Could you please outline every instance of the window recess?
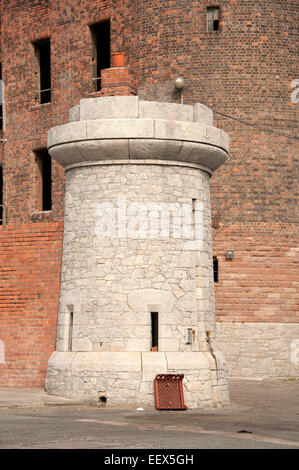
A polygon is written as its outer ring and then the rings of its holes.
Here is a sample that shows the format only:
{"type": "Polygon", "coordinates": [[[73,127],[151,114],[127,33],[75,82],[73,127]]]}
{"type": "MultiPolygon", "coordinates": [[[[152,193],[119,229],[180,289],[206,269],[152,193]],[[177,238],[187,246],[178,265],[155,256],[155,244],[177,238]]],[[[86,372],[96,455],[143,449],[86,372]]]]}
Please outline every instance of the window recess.
{"type": "Polygon", "coordinates": [[[220,8],[218,7],[213,7],[215,6],[211,7],[207,7],[207,28],[208,32],[220,31],[219,30],[220,10],[220,8]]]}
{"type": "Polygon", "coordinates": [[[92,38],[93,48],[92,53],[93,73],[94,91],[101,91],[101,70],[105,69],[110,68],[110,27],[110,19],[102,22],[95,24],[90,27],[92,38]]]}
{"type": "Polygon", "coordinates": [[[50,43],[50,39],[45,39],[34,44],[36,56],[38,61],[39,67],[39,72],[35,72],[39,75],[39,84],[38,97],[40,104],[43,104],[51,102],[52,95],[51,80],[51,66],[50,43]]]}
{"type": "Polygon", "coordinates": [[[46,149],[35,151],[35,157],[37,174],[36,183],[36,202],[38,211],[50,211],[52,208],[52,164],[51,157],[46,149]]]}
{"type": "Polygon", "coordinates": [[[151,350],[154,351],[158,351],[158,312],[151,312],[151,350]]]}
{"type": "Polygon", "coordinates": [[[213,259],[213,269],[214,283],[217,283],[219,278],[219,271],[218,258],[214,256],[213,259]]]}

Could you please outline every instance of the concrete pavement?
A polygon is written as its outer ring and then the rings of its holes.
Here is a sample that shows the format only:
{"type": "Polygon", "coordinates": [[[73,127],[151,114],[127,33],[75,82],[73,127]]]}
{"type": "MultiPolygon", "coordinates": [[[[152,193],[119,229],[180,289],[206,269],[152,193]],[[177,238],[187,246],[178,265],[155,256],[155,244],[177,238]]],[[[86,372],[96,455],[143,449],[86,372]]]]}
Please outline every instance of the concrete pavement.
{"type": "Polygon", "coordinates": [[[144,411],[102,408],[98,408],[87,403],[82,403],[50,396],[41,390],[36,389],[28,390],[14,389],[0,390],[0,448],[38,448],[125,449],[256,449],[299,449],[299,381],[260,381],[230,380],[231,406],[227,409],[215,409],[176,411],[158,411],[153,409],[144,411]]]}
{"type": "Polygon", "coordinates": [[[27,408],[39,406],[56,405],[56,406],[69,405],[74,405],[85,402],[80,401],[72,400],[63,397],[59,397],[52,395],[48,394],[44,389],[40,388],[0,388],[0,410],[4,408],[27,408]]]}

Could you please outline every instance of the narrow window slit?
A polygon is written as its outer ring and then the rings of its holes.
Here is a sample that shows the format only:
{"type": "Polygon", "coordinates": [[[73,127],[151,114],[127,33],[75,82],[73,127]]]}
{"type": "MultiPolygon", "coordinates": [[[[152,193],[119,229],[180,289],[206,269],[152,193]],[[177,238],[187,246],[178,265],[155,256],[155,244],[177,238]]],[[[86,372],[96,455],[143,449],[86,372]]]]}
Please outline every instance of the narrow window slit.
{"type": "Polygon", "coordinates": [[[68,326],[68,351],[72,351],[73,330],[73,306],[68,306],[68,313],[69,317],[68,326]]]}
{"type": "Polygon", "coordinates": [[[192,224],[194,227],[195,223],[195,218],[196,204],[197,200],[196,199],[192,199],[192,224]]]}
{"type": "Polygon", "coordinates": [[[52,210],[52,166],[51,157],[46,149],[42,149],[35,152],[36,157],[37,171],[37,185],[36,189],[37,197],[37,209],[40,211],[48,211],[52,210]]]}
{"type": "Polygon", "coordinates": [[[158,351],[158,312],[151,312],[151,350],[154,351],[158,351]]]}
{"type": "Polygon", "coordinates": [[[214,282],[217,283],[218,281],[219,268],[218,265],[218,259],[217,257],[213,257],[213,268],[214,282]]]}

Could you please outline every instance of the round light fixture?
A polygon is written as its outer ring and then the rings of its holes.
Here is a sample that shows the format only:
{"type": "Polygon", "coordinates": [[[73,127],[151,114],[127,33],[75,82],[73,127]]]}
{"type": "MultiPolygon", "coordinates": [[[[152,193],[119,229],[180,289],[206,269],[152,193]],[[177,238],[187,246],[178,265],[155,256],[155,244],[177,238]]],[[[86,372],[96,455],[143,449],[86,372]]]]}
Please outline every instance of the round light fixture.
{"type": "Polygon", "coordinates": [[[178,88],[176,89],[181,90],[184,86],[184,79],[182,77],[178,77],[178,79],[177,77],[174,83],[175,88],[178,88]]]}

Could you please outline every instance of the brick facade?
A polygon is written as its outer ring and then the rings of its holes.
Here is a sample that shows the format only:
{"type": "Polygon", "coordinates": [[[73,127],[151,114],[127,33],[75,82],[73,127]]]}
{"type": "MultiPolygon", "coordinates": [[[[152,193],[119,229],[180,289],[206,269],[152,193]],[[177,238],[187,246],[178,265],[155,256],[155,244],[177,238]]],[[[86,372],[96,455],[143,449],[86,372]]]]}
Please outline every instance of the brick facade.
{"type": "MultiPolygon", "coordinates": [[[[258,1],[220,0],[220,32],[208,32],[206,10],[212,1],[184,0],[98,0],[82,2],[78,0],[29,0],[2,0],[1,5],[1,40],[0,55],[5,92],[5,130],[0,137],[0,160],[3,164],[4,186],[4,222],[0,234],[1,275],[0,279],[1,303],[0,341],[5,342],[5,364],[0,364],[0,384],[33,386],[42,384],[48,355],[55,349],[55,331],[58,300],[64,195],[64,176],[62,168],[52,161],[52,211],[40,212],[38,205],[38,172],[34,151],[46,147],[47,130],[53,126],[67,122],[69,109],[79,103],[80,98],[102,95],[94,92],[91,31],[89,25],[111,18],[111,52],[126,52],[129,72],[124,72],[122,94],[135,93],[137,81],[140,99],[180,102],[180,94],[172,85],[177,76],[185,77],[184,103],[189,104],[199,101],[213,108],[215,125],[230,135],[230,154],[228,162],[216,172],[211,180],[212,214],[219,219],[219,228],[214,229],[214,254],[219,258],[219,281],[216,286],[216,314],[219,322],[233,322],[298,323],[298,245],[295,237],[298,230],[298,165],[296,133],[298,106],[291,101],[291,83],[296,77],[295,49],[297,25],[295,10],[298,3],[293,0],[258,1]],[[38,64],[34,49],[35,42],[50,37],[51,42],[51,68],[52,102],[40,105],[38,99],[38,64]],[[226,249],[235,249],[233,261],[225,261],[226,249]]],[[[105,74],[111,94],[118,94],[109,78],[109,69],[105,74]]]]}
{"type": "Polygon", "coordinates": [[[5,363],[0,362],[0,386],[43,386],[48,359],[55,343],[57,323],[57,315],[59,295],[61,262],[61,250],[63,223],[35,223],[16,226],[7,226],[5,230],[0,228],[0,310],[1,340],[4,344],[5,363]]]}

